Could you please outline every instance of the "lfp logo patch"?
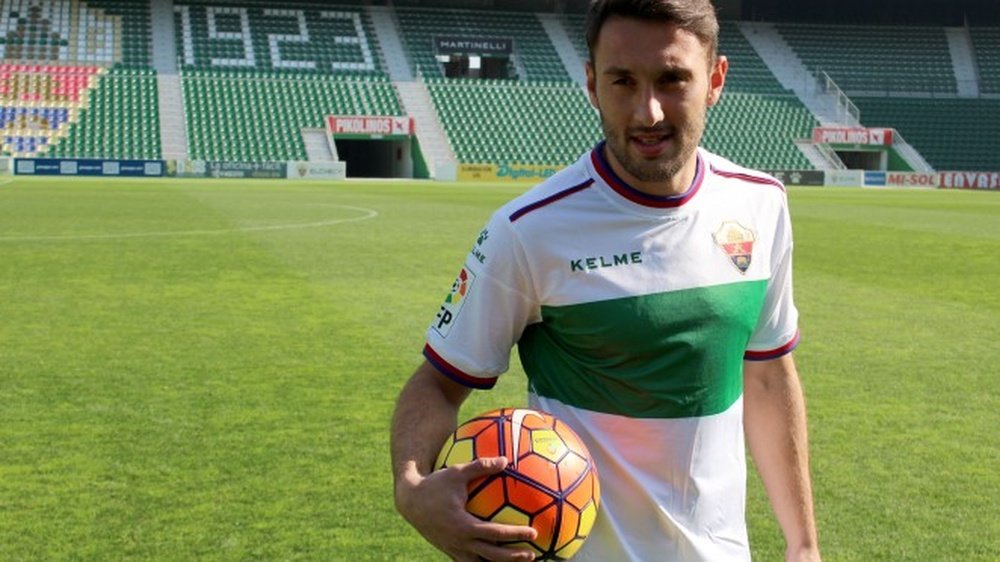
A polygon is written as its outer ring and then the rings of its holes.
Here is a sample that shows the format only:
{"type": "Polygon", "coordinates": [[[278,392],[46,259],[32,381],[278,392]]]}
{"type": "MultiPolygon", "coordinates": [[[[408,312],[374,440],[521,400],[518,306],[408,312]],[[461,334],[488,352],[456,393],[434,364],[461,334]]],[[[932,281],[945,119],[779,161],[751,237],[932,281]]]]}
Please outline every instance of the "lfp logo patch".
{"type": "Polygon", "coordinates": [[[716,243],[726,254],[734,265],[744,275],[751,265],[754,243],[756,239],[755,233],[750,229],[745,227],[734,221],[725,221],[713,236],[716,243]]]}
{"type": "Polygon", "coordinates": [[[476,277],[474,273],[467,268],[463,267],[455,281],[449,294],[440,308],[432,327],[443,337],[447,337],[466,300],[472,289],[476,277]]]}

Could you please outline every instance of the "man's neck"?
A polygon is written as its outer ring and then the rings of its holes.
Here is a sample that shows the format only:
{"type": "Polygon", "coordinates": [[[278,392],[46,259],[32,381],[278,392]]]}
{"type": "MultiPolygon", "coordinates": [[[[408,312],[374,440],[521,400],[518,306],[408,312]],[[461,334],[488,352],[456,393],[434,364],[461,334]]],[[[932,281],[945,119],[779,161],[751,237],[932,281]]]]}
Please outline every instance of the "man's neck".
{"type": "Polygon", "coordinates": [[[623,168],[605,144],[603,151],[603,156],[617,176],[635,189],[645,194],[657,197],[673,197],[682,195],[690,189],[697,174],[698,157],[696,150],[681,169],[669,179],[658,182],[646,182],[638,179],[623,168]]]}

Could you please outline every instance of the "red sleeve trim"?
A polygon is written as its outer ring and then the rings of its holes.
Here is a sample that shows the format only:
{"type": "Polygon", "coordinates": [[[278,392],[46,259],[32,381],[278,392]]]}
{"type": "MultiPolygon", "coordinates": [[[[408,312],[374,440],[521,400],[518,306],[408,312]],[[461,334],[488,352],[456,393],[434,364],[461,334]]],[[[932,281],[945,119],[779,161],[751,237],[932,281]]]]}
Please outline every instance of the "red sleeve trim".
{"type": "Polygon", "coordinates": [[[764,351],[753,351],[747,350],[743,359],[751,361],[764,361],[778,358],[791,352],[796,348],[800,341],[800,334],[797,330],[792,339],[784,345],[776,349],[764,351]]]}
{"type": "Polygon", "coordinates": [[[727,171],[716,168],[713,165],[712,170],[717,175],[727,178],[745,181],[750,183],[773,186],[784,192],[786,191],[785,187],[781,182],[774,178],[757,176],[746,173],[727,171]]]}
{"type": "Polygon", "coordinates": [[[471,388],[484,390],[492,388],[497,383],[497,377],[487,378],[480,378],[469,375],[451,364],[432,349],[428,343],[424,348],[423,353],[428,362],[444,375],[458,383],[471,388]]]}

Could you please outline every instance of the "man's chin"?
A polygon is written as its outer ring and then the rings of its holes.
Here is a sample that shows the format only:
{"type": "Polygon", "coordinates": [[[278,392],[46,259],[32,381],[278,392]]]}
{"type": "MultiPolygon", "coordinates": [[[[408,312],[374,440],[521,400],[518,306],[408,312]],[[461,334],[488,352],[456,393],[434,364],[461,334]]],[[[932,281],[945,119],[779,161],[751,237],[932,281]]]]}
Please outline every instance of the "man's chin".
{"type": "Polygon", "coordinates": [[[644,161],[646,162],[631,162],[624,166],[625,170],[633,177],[640,182],[647,183],[665,182],[671,179],[679,172],[680,168],[675,161],[664,162],[660,161],[654,162],[644,161]]]}

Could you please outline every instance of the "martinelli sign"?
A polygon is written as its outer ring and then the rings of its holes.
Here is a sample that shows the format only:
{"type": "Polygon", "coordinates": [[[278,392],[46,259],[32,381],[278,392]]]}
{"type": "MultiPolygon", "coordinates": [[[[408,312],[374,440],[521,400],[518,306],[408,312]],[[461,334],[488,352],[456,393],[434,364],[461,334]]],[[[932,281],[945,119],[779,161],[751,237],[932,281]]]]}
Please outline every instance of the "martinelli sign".
{"type": "Polygon", "coordinates": [[[513,39],[505,37],[484,37],[472,38],[468,37],[436,36],[432,40],[435,52],[440,55],[468,55],[491,56],[510,56],[513,51],[513,39]]]}
{"type": "Polygon", "coordinates": [[[355,138],[378,139],[389,137],[408,137],[414,134],[413,118],[406,116],[327,116],[327,128],[330,135],[336,138],[355,138]]]}

